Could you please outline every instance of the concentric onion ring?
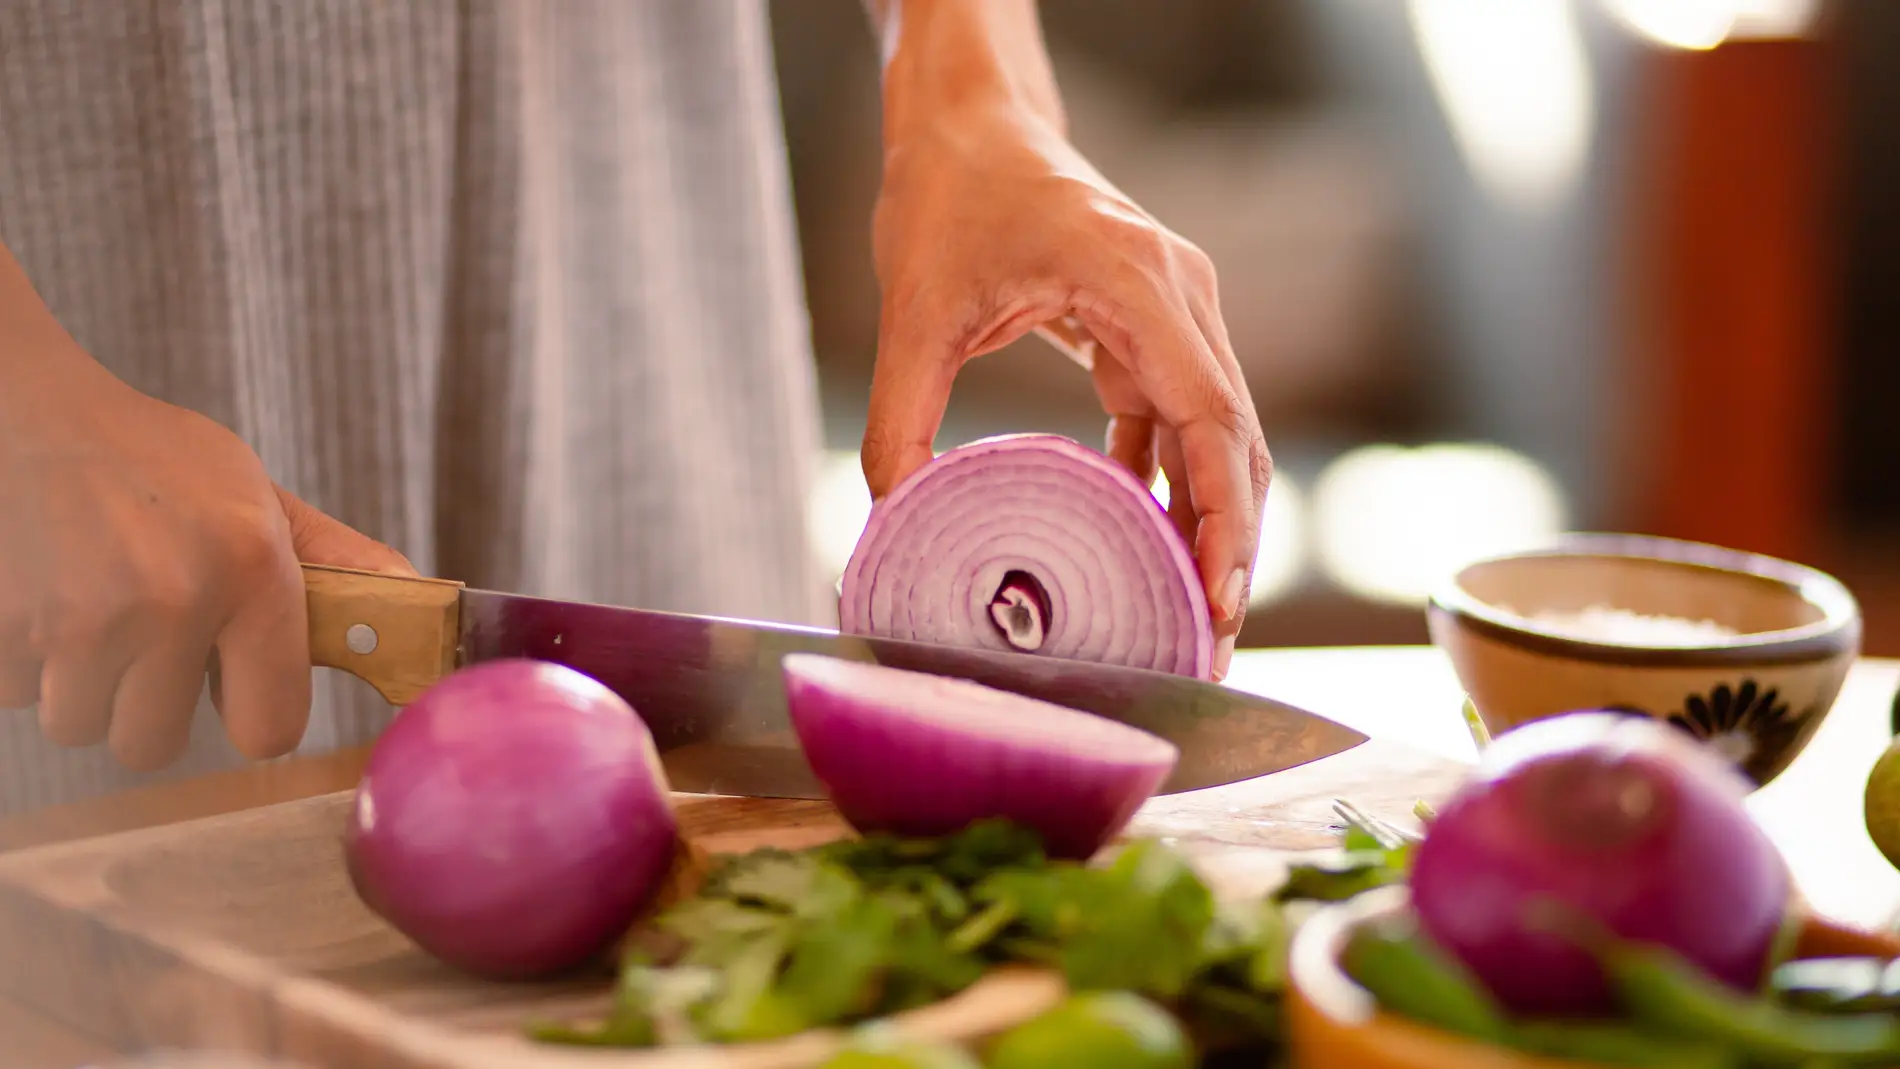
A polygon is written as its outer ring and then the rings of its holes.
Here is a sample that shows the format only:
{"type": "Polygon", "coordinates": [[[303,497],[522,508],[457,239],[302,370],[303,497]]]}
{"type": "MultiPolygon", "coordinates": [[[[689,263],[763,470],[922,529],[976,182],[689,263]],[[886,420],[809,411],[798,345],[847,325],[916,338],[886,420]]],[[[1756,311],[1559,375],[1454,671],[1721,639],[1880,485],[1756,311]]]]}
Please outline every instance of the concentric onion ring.
{"type": "Polygon", "coordinates": [[[1207,601],[1190,552],[1150,490],[1114,460],[1064,436],[1029,434],[984,439],[946,452],[911,476],[874,509],[840,583],[840,628],[849,633],[1110,663],[1205,678],[1210,675],[1214,641],[1207,601]]]}

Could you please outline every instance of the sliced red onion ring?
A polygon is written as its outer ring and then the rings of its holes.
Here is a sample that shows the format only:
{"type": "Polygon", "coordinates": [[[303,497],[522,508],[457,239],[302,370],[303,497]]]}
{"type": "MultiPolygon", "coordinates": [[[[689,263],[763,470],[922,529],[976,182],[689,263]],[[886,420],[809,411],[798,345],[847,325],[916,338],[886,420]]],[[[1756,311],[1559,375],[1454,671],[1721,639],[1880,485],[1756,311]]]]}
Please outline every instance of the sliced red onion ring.
{"type": "Polygon", "coordinates": [[[811,654],[789,654],[782,661],[790,717],[807,760],[842,816],[857,830],[926,837],[951,834],[980,819],[1002,817],[1039,831],[1050,856],[1086,859],[1116,835],[1173,770],[1179,752],[1170,742],[1130,725],[962,680],[811,654]]]}
{"type": "Polygon", "coordinates": [[[989,438],[948,451],[911,476],[874,509],[840,583],[840,627],[844,632],[1118,664],[1204,678],[1211,674],[1214,640],[1208,604],[1191,554],[1151,491],[1111,458],[1063,436],[1036,434],[989,438]]]}

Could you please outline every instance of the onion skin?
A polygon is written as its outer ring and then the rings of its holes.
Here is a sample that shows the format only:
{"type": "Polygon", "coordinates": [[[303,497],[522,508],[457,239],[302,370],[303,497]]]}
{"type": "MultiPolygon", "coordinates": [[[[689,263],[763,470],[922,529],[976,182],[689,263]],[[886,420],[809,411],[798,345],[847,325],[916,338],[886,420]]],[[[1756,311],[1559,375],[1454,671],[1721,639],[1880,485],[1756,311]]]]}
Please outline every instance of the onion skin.
{"type": "Polygon", "coordinates": [[[1595,930],[1668,947],[1728,985],[1757,990],[1791,898],[1787,865],[1741,804],[1751,787],[1734,768],[1674,728],[1652,718],[1591,711],[1534,721],[1498,737],[1484,752],[1476,774],[1438,813],[1414,855],[1410,894],[1424,932],[1470,968],[1508,1009],[1521,1015],[1598,1016],[1615,1011],[1613,995],[1580,927],[1566,933],[1555,928],[1547,905],[1554,902],[1595,930]]]}
{"type": "Polygon", "coordinates": [[[528,979],[571,970],[613,946],[663,884],[677,847],[677,824],[649,729],[626,702],[595,680],[562,665],[505,659],[459,670],[433,687],[398,714],[373,747],[343,839],[351,882],[366,905],[431,955],[471,974],[496,979],[528,979]]]}
{"type": "Polygon", "coordinates": [[[1039,831],[1050,857],[1087,859],[1120,832],[1171,772],[1179,756],[1173,744],[1132,726],[962,680],[809,654],[791,654],[782,660],[790,717],[809,763],[843,818],[861,833],[883,832],[922,837],[950,835],[981,819],[1002,817],[1039,831]]]}
{"type": "Polygon", "coordinates": [[[1062,436],[1029,433],[985,439],[946,452],[912,475],[875,507],[840,582],[840,630],[849,633],[1118,664],[1207,679],[1211,674],[1215,642],[1206,596],[1189,548],[1149,489],[1109,457],[1062,436]],[[1013,641],[1003,622],[1010,608],[1028,605],[1047,611],[1047,618],[1018,628],[1013,641]]]}

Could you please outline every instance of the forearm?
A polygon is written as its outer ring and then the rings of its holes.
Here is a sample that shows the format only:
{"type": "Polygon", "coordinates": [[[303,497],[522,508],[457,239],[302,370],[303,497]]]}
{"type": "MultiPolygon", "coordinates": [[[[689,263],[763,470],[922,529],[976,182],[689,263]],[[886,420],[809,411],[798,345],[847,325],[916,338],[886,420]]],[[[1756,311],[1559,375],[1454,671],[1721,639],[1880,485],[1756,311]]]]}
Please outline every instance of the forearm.
{"type": "Polygon", "coordinates": [[[901,143],[910,131],[967,111],[1016,110],[1050,125],[1059,134],[1066,134],[1066,119],[1044,43],[1035,0],[864,0],[878,40],[883,71],[884,141],[887,149],[901,143]]]}

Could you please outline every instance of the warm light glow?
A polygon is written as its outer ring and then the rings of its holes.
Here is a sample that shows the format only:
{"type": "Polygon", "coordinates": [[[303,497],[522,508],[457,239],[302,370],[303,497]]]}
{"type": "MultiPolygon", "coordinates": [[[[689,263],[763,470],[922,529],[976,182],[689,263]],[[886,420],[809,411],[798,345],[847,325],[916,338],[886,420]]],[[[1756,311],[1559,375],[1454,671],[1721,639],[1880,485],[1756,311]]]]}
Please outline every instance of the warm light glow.
{"type": "Polygon", "coordinates": [[[1808,31],[1819,11],[1819,0],[1603,0],[1607,9],[1628,28],[1654,43],[1678,49],[1707,50],[1731,39],[1800,37],[1808,31]]]}
{"type": "Polygon", "coordinates": [[[1407,0],[1412,31],[1431,80],[1461,152],[1477,180],[1497,196],[1519,207],[1539,209],[1561,198],[1576,181],[1588,153],[1594,117],[1592,81],[1570,0],[1407,0]]]}
{"type": "Polygon", "coordinates": [[[842,575],[869,518],[871,502],[857,452],[831,451],[825,455],[813,488],[808,514],[808,531],[827,581],[835,580],[842,575]]]}
{"type": "Polygon", "coordinates": [[[1820,13],[1821,5],[1820,0],[1737,0],[1737,14],[1729,33],[1730,39],[1786,39],[1806,36],[1812,28],[1820,13]]]}
{"type": "Polygon", "coordinates": [[[1440,444],[1415,448],[1381,445],[1362,447],[1338,457],[1322,473],[1314,490],[1314,546],[1321,568],[1341,586],[1366,598],[1403,604],[1421,604],[1445,578],[1473,560],[1550,543],[1565,526],[1564,502],[1554,479],[1537,463],[1508,449],[1483,445],[1440,444]]]}
{"type": "MultiPolygon", "coordinates": [[[[1307,560],[1305,499],[1300,487],[1284,473],[1276,473],[1263,511],[1259,545],[1255,557],[1249,600],[1250,607],[1258,607],[1284,598],[1305,575],[1307,560]]],[[[1158,475],[1153,490],[1164,507],[1170,502],[1170,486],[1164,473],[1158,475]]]]}

